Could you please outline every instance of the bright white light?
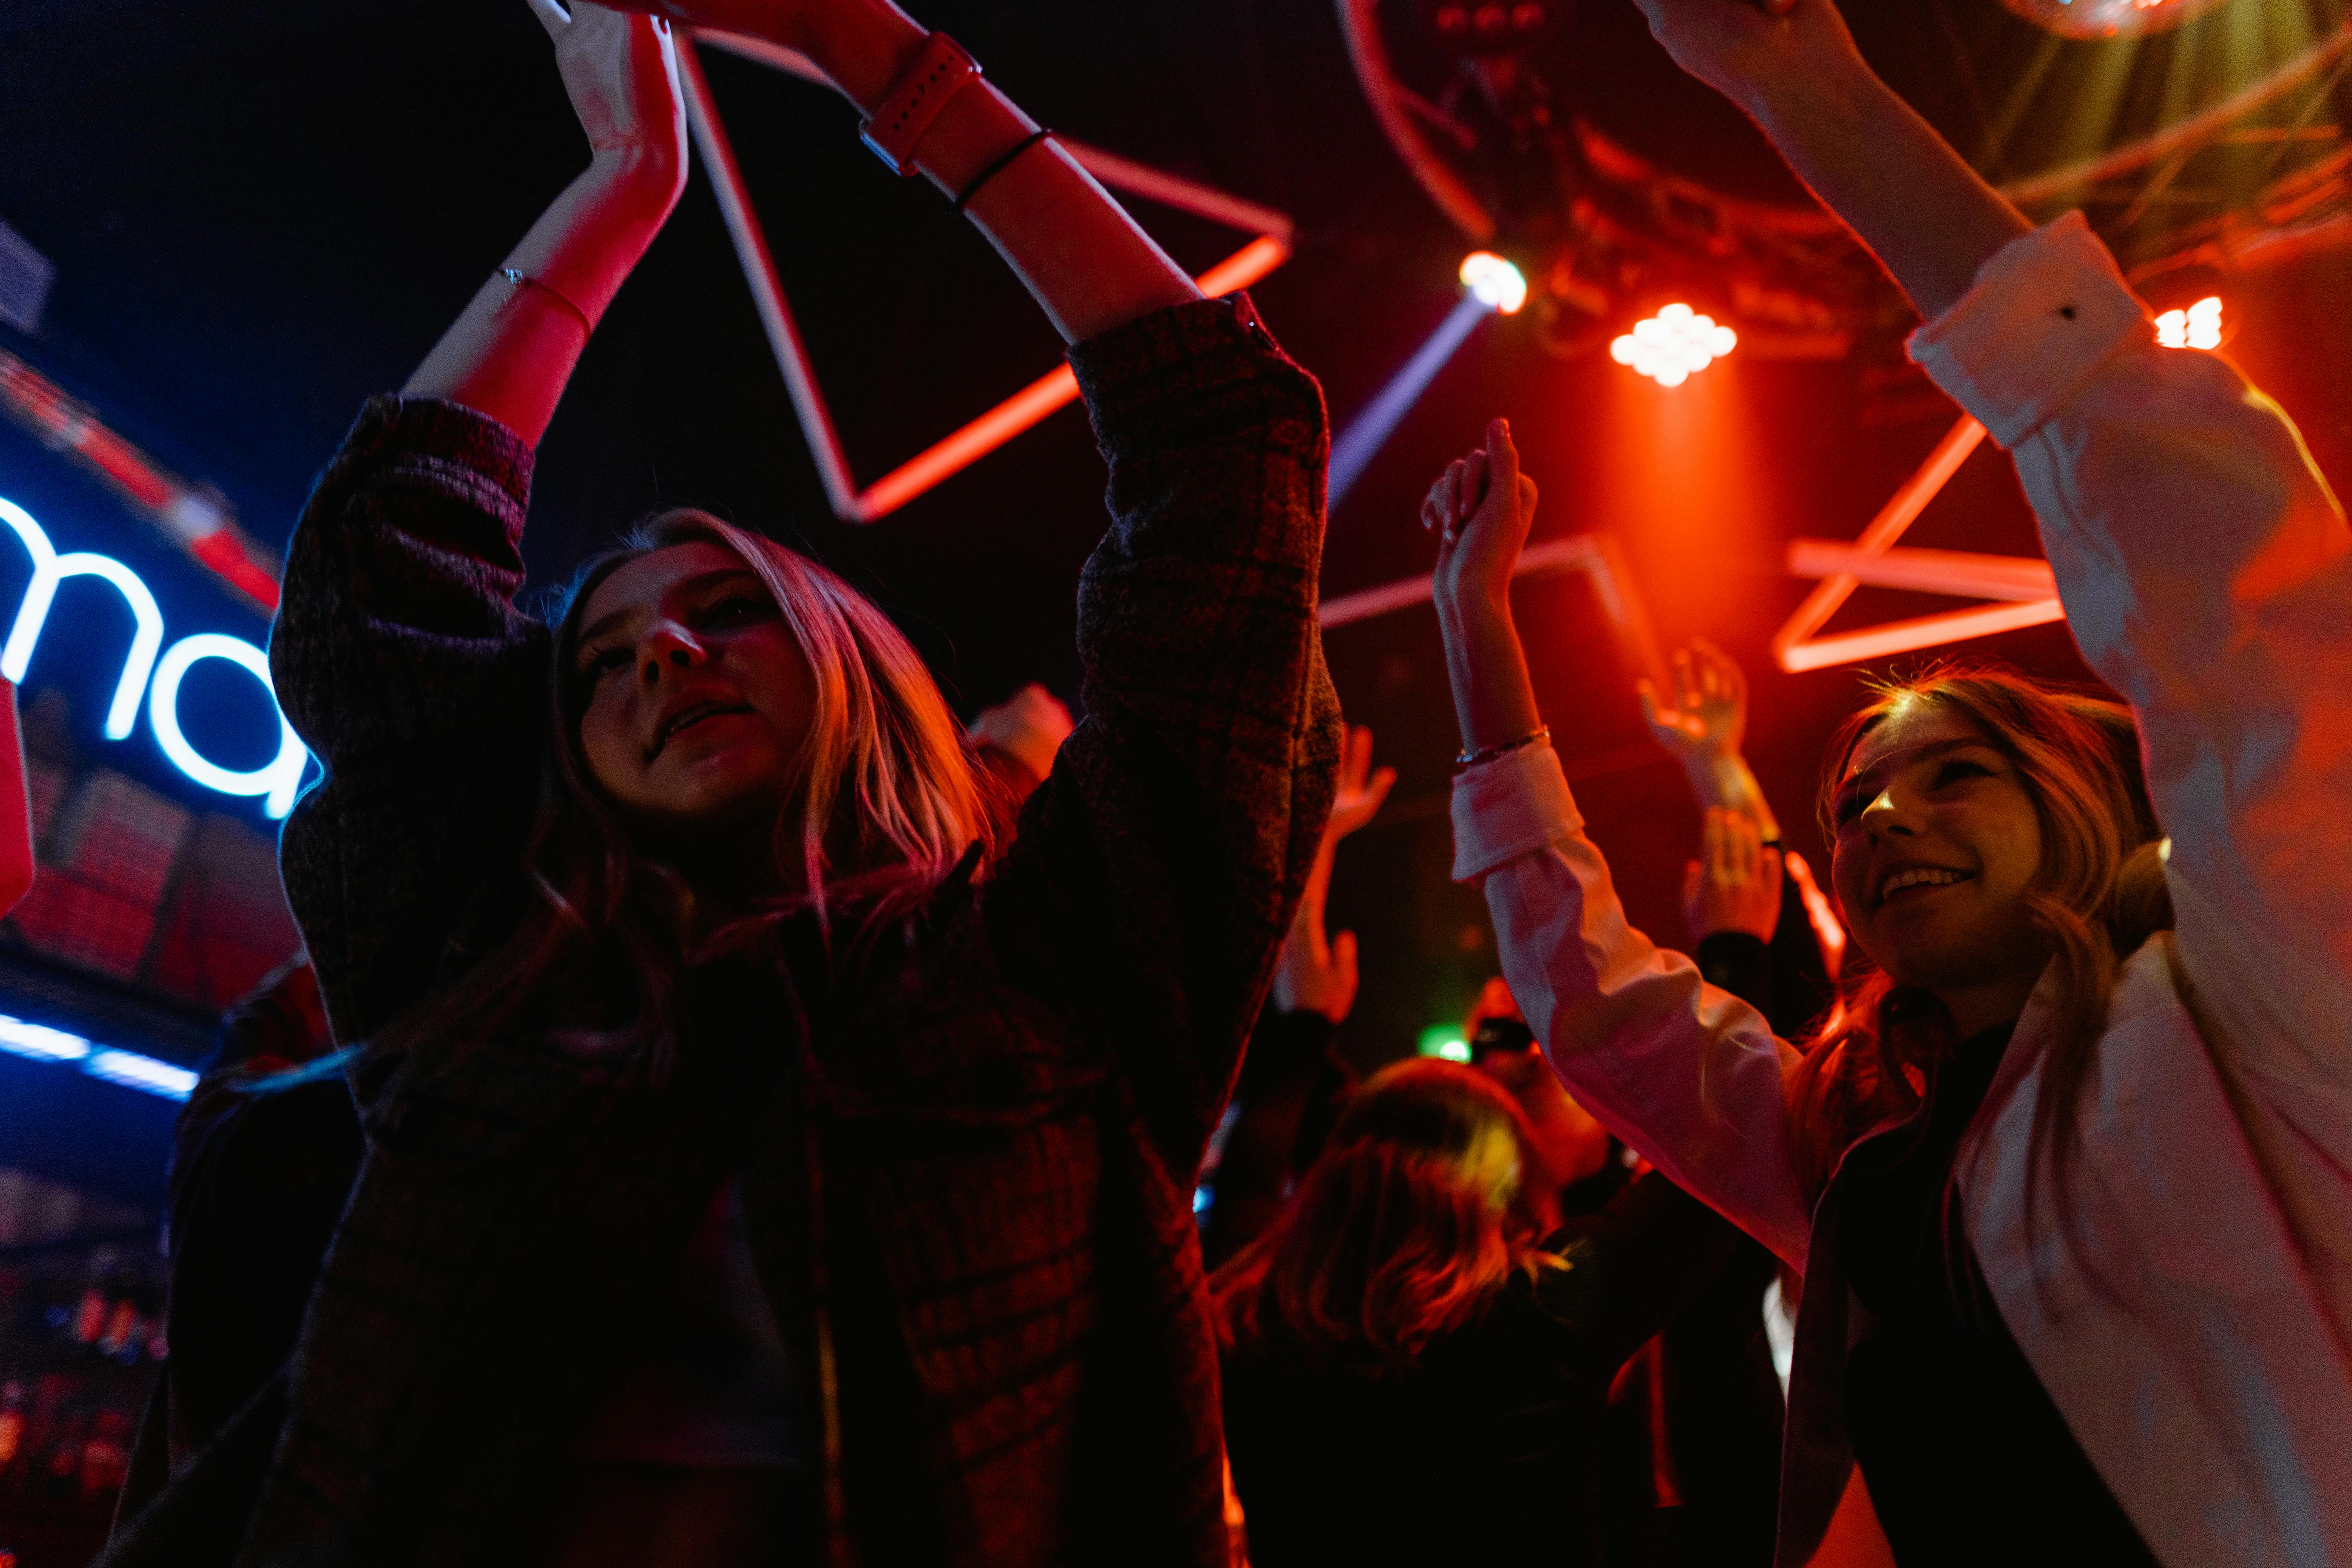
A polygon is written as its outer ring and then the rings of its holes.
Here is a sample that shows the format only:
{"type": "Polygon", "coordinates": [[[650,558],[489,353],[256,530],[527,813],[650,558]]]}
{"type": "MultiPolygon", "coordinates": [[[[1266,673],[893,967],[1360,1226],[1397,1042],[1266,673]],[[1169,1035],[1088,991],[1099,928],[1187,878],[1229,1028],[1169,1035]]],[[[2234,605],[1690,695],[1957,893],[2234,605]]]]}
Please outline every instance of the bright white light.
{"type": "Polygon", "coordinates": [[[2208,297],[2185,309],[2163,312],[2155,319],[2159,346],[2210,351],[2220,348],[2221,340],[2222,300],[2218,297],[2208,297]]]}
{"type": "Polygon", "coordinates": [[[246,773],[221,768],[197,753],[180,730],[176,711],[177,687],[188,666],[201,658],[227,658],[270,687],[267,661],[259,649],[241,639],[208,633],[186,638],[158,658],[165,629],[162,614],[147,586],[130,568],[111,558],[82,551],[59,556],[39,523],[21,506],[0,498],[0,522],[16,534],[30,558],[32,575],[0,653],[0,676],[21,685],[47,623],[58,589],[67,578],[94,575],[115,586],[133,614],[135,629],[102,729],[107,739],[120,742],[131,734],[144,693],[160,745],[171,761],[197,784],[231,795],[265,797],[265,810],[274,819],[288,815],[307,761],[307,753],[272,700],[272,710],[280,721],[279,754],[267,767],[246,773]]]}
{"type": "Polygon", "coordinates": [[[52,1064],[79,1064],[82,1072],[112,1083],[177,1100],[187,1100],[198,1079],[194,1071],[135,1052],[95,1046],[89,1039],[70,1032],[0,1014],[0,1052],[52,1064]]]}
{"type": "Polygon", "coordinates": [[[1487,251],[1475,251],[1465,258],[1459,271],[1460,280],[1477,300],[1500,314],[1513,314],[1525,305],[1528,289],[1521,271],[1507,258],[1487,251]]]}
{"type": "Polygon", "coordinates": [[[5,1015],[0,1015],[0,1051],[35,1060],[55,1062],[82,1061],[90,1054],[90,1043],[82,1037],[52,1027],[33,1024],[5,1015]]]}
{"type": "Polygon", "coordinates": [[[59,585],[68,576],[95,575],[117,587],[132,611],[136,629],[105,723],[104,732],[110,741],[128,737],[137,716],[140,697],[153,667],[164,631],[162,612],[142,581],[119,561],[87,552],[58,556],[44,531],[27,511],[14,503],[0,499],[0,520],[17,534],[32,561],[34,572],[0,657],[0,675],[21,686],[59,585]]]}
{"type": "Polygon", "coordinates": [[[273,819],[284,817],[290,810],[308,757],[307,749],[280,711],[281,744],[278,756],[263,768],[244,772],[224,768],[199,754],[184,737],[176,714],[177,689],[189,668],[202,658],[223,658],[251,673],[271,697],[273,712],[278,712],[266,654],[251,643],[221,634],[201,633],[183,638],[163,656],[155,669],[150,697],[150,718],[158,742],[167,757],[194,781],[225,794],[245,796],[265,795],[265,813],[273,819]]]}
{"type": "Polygon", "coordinates": [[[1738,340],[1733,330],[1680,302],[1664,306],[1655,316],[1638,322],[1630,333],[1619,336],[1611,343],[1611,358],[1666,387],[1675,386],[1735,349],[1738,340]]]}
{"type": "Polygon", "coordinates": [[[199,1076],[194,1071],[132,1052],[109,1048],[94,1051],[84,1064],[84,1072],[108,1081],[179,1100],[188,1100],[199,1076]]]}

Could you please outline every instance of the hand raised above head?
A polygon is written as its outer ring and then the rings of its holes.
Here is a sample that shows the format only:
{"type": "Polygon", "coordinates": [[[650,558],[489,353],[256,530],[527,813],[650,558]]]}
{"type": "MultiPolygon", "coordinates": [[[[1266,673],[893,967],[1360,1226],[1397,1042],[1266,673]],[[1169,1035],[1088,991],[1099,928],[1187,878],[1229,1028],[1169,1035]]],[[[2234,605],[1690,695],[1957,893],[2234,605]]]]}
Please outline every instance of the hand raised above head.
{"type": "Polygon", "coordinates": [[[1439,615],[1493,611],[1507,605],[1509,584],[1527,541],[1538,495],[1534,481],[1519,472],[1517,454],[1507,421],[1498,417],[1488,424],[1485,447],[1453,463],[1432,489],[1422,509],[1422,524],[1440,539],[1434,584],[1439,615]]]}
{"type": "Polygon", "coordinates": [[[674,42],[667,24],[656,18],[627,14],[583,0],[572,0],[568,7],[553,0],[529,0],[531,8],[554,42],[556,59],[571,101],[598,162],[642,177],[650,188],[665,187],[672,202],[684,183],[688,161],[686,123],[674,42]]]}
{"type": "Polygon", "coordinates": [[[982,710],[968,730],[974,743],[992,747],[1014,757],[1041,780],[1049,773],[1059,748],[1076,728],[1067,707],[1041,685],[1032,681],[1004,702],[982,710]]]}
{"type": "Polygon", "coordinates": [[[688,30],[707,29],[761,37],[796,48],[803,45],[808,13],[824,4],[826,0],[614,0],[617,8],[659,16],[688,30]]]}
{"type": "Polygon", "coordinates": [[[1838,69],[1861,63],[1850,35],[1833,0],[1635,0],[1657,39],[1680,67],[1753,112],[1777,93],[1820,85],[1838,69]]]}
{"type": "Polygon", "coordinates": [[[1373,737],[1368,727],[1350,726],[1347,731],[1336,795],[1325,834],[1326,844],[1333,844],[1369,824],[1377,814],[1396,780],[1395,769],[1384,766],[1375,770],[1371,765],[1373,737]]]}
{"type": "Polygon", "coordinates": [[[1635,683],[1644,717],[1657,741],[1682,759],[1738,755],[1744,739],[1748,694],[1746,678],[1738,664],[1706,640],[1695,640],[1691,646],[1675,653],[1673,668],[1674,690],[1668,701],[1646,678],[1635,683]]]}
{"type": "Polygon", "coordinates": [[[1706,815],[1703,858],[1688,866],[1685,883],[1685,913],[1694,932],[1700,938],[1726,931],[1745,931],[1769,943],[1776,931],[1782,905],[1782,856],[1779,848],[1766,846],[1756,822],[1744,813],[1711,807],[1706,815]]]}

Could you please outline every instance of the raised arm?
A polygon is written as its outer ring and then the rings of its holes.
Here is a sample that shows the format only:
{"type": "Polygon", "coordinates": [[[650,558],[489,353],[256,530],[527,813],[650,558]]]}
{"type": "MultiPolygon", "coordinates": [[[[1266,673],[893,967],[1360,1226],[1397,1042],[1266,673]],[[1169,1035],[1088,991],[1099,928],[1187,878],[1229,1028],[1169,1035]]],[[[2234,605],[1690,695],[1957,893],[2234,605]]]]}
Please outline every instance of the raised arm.
{"type": "MultiPolygon", "coordinates": [[[[912,165],[950,199],[971,195],[964,211],[1012,266],[1067,342],[1076,343],[1160,309],[1202,298],[1190,279],[1067,153],[1049,140],[1024,148],[1040,127],[983,78],[954,91],[911,147],[912,165]]],[[[923,57],[929,32],[888,0],[630,0],[633,8],[654,11],[687,25],[751,35],[804,54],[823,69],[864,117],[871,117],[923,57]]]]}
{"type": "Polygon", "coordinates": [[[537,446],[594,326],[667,218],[683,189],[687,170],[685,131],[673,42],[665,21],[632,16],[578,0],[566,10],[554,0],[529,0],[551,37],[564,85],[591,145],[590,164],[570,183],[480,289],[403,388],[404,396],[453,401],[496,419],[529,446],[537,446]]]}
{"type": "Polygon", "coordinates": [[[1653,735],[1680,763],[1704,809],[1739,812],[1748,816],[1766,843],[1780,840],[1780,826],[1742,752],[1748,708],[1747,680],[1738,663],[1707,642],[1700,640],[1675,654],[1672,693],[1660,692],[1646,678],[1636,682],[1637,696],[1653,735]]]}
{"type": "Polygon", "coordinates": [[[514,604],[524,577],[520,548],[535,443],[599,314],[675,200],[685,164],[673,58],[660,24],[577,3],[567,16],[536,0],[592,149],[589,168],[569,184],[507,260],[522,282],[495,274],[426,358],[402,395],[372,400],[312,495],[289,547],[284,596],[271,638],[273,681],[289,719],[324,764],[326,778],[298,805],[281,840],[281,867],[339,1040],[363,1039],[425,993],[450,960],[450,945],[495,873],[519,870],[547,723],[545,630],[514,604]]]}
{"type": "Polygon", "coordinates": [[[1657,38],[1682,68],[1722,92],[1756,120],[1794,171],[1880,259],[1924,316],[1933,320],[1966,294],[1984,261],[2032,226],[1864,62],[1832,0],[1796,0],[1773,16],[1746,0],[1636,0],[1657,38]]]}
{"type": "Polygon", "coordinates": [[[1801,1269],[1809,1227],[1809,1207],[1790,1161],[1781,1079],[1794,1058],[1752,1006],[1706,984],[1687,958],[1659,949],[1626,921],[1604,860],[1587,837],[1554,752],[1538,736],[1537,705],[1509,608],[1508,585],[1531,521],[1536,488],[1520,475],[1507,426],[1494,421],[1484,450],[1454,465],[1423,505],[1423,522],[1439,540],[1436,605],[1465,748],[1478,760],[1458,775],[1454,792],[1456,878],[1481,882],[1495,923],[1505,973],[1538,1040],[1578,1102],[1685,1188],[1801,1269]]]}
{"type": "Polygon", "coordinates": [[[2221,1051],[2273,1079],[2289,1120],[2321,1117],[2328,1142],[2352,1134],[2352,1053],[2343,1049],[2343,1018],[2352,1006],[2352,923],[2342,919],[2342,889],[2352,880],[2352,752],[2340,742],[2352,720],[2352,531],[2285,416],[2219,355],[2156,347],[2144,307],[2075,214],[2037,233],[1868,70],[1827,0],[1801,0],[1778,21],[1726,0],[1640,0],[1654,31],[1678,60],[1750,112],[1813,190],[1870,246],[1930,320],[1911,345],[1915,358],[2013,454],[2078,645],[2093,668],[2133,703],[2142,734],[2151,795],[2167,832],[2179,955],[2221,1051]]]}
{"type": "Polygon", "coordinates": [[[1394,769],[1371,767],[1372,736],[1368,728],[1351,727],[1348,731],[1334,803],[1289,931],[1281,946],[1273,980],[1274,1005],[1283,1012],[1312,1011],[1337,1026],[1348,1017],[1358,990],[1358,949],[1353,931],[1326,932],[1325,914],[1338,843],[1373,820],[1396,779],[1394,769]]]}

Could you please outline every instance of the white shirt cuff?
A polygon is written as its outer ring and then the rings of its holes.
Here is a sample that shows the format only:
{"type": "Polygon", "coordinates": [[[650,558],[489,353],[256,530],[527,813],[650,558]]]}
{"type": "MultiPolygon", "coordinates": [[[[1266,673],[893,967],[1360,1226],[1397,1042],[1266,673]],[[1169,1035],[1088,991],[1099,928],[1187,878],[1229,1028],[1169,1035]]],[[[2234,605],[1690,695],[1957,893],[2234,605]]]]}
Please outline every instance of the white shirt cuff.
{"type": "Polygon", "coordinates": [[[1456,881],[1475,881],[1504,864],[1580,832],[1582,822],[1555,752],[1548,743],[1525,747],[1460,773],[1454,782],[1451,804],[1455,848],[1453,876],[1456,881]]]}
{"type": "Polygon", "coordinates": [[[2004,448],[2012,448],[2070,401],[2119,348],[2153,340],[2147,310],[2125,281],[2108,250],[2075,211],[2031,234],[2017,237],[1984,263],[1969,292],[1937,319],[1914,332],[1906,346],[1911,356],[1940,388],[1978,418],[2004,448]]]}

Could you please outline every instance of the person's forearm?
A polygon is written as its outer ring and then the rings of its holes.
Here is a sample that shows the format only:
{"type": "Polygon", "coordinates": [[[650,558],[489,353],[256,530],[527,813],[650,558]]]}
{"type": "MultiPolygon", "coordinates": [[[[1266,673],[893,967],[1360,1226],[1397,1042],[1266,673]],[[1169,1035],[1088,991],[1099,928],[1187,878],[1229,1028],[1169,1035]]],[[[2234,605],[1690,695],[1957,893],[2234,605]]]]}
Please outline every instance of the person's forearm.
{"type": "Polygon", "coordinates": [[[1976,173],[1918,114],[1857,58],[1850,70],[1806,79],[1794,89],[1750,93],[1744,104],[1798,175],[1871,249],[1928,320],[1935,320],[1967,292],[1982,263],[2032,226],[1976,173]]]}
{"type": "MultiPolygon", "coordinates": [[[[966,213],[1015,271],[1066,342],[1076,342],[1159,309],[1202,298],[1192,280],[1058,143],[1048,142],[1025,153],[986,182],[966,213]]],[[[918,56],[928,35],[921,26],[884,0],[827,8],[801,43],[862,113],[871,114],[918,56]]],[[[950,198],[961,194],[993,160],[1039,126],[984,79],[958,90],[915,147],[917,167],[950,198]]]]}
{"type": "Polygon", "coordinates": [[[1517,740],[1533,732],[1541,723],[1524,653],[1507,605],[1451,607],[1440,603],[1440,616],[1450,682],[1465,751],[1473,752],[1517,740]]]}
{"type": "Polygon", "coordinates": [[[1767,842],[1779,840],[1781,833],[1759,784],[1741,752],[1731,752],[1682,755],[1685,773],[1703,807],[1717,807],[1740,813],[1753,818],[1767,842]]]}
{"type": "Polygon", "coordinates": [[[664,222],[679,189],[680,172],[644,158],[601,154],[546,210],[502,264],[530,281],[515,283],[501,271],[493,273],[404,386],[404,395],[449,399],[492,416],[534,446],[542,436],[590,332],[664,222]]]}

